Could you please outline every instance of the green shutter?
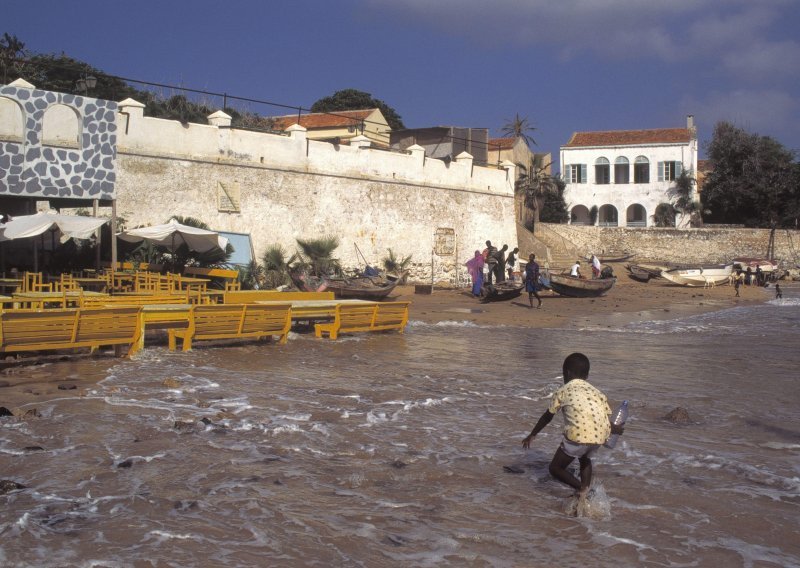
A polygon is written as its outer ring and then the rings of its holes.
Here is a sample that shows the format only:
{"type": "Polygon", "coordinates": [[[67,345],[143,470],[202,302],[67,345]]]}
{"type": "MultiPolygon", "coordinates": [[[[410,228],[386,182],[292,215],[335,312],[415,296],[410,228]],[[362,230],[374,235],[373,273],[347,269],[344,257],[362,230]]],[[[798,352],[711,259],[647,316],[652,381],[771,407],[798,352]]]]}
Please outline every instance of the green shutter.
{"type": "Polygon", "coordinates": [[[682,172],[682,162],[675,162],[675,176],[676,180],[681,174],[682,172]]]}
{"type": "Polygon", "coordinates": [[[571,164],[567,164],[565,167],[565,183],[569,184],[572,183],[572,168],[571,164]]]}
{"type": "Polygon", "coordinates": [[[581,178],[580,183],[587,183],[587,165],[585,164],[581,164],[580,166],[581,174],[580,172],[581,178]]]}
{"type": "Polygon", "coordinates": [[[664,162],[659,161],[658,164],[658,181],[664,181],[664,162]]]}

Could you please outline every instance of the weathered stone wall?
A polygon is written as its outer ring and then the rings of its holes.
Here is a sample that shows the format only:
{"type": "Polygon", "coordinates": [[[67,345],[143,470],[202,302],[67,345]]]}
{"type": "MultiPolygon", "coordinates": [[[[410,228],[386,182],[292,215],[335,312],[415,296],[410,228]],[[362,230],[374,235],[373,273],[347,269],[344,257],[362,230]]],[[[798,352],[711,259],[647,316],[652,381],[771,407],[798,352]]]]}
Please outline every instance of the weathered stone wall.
{"type": "Polygon", "coordinates": [[[457,283],[466,277],[462,264],[477,249],[483,249],[486,238],[513,246],[516,242],[513,195],[448,188],[369,178],[355,172],[351,175],[304,172],[232,161],[220,162],[153,156],[121,151],[117,158],[117,210],[129,227],[166,222],[171,215],[195,216],[217,230],[251,233],[257,259],[271,244],[280,244],[290,253],[296,249],[295,238],[309,239],[332,235],[341,240],[337,255],[346,267],[359,266],[355,244],[372,264],[379,264],[390,247],[398,257],[413,256],[412,281],[457,283]],[[219,210],[220,184],[238,196],[238,211],[228,212],[219,210]]]}
{"type": "MultiPolygon", "coordinates": [[[[635,254],[637,258],[675,262],[722,263],[737,257],[764,257],[767,251],[770,230],[766,229],[722,228],[677,229],[669,228],[610,228],[553,224],[547,224],[549,228],[587,254],[594,253],[602,256],[603,252],[624,252],[635,254]]],[[[800,261],[800,231],[778,230],[775,235],[775,257],[792,265],[800,261]]]]}

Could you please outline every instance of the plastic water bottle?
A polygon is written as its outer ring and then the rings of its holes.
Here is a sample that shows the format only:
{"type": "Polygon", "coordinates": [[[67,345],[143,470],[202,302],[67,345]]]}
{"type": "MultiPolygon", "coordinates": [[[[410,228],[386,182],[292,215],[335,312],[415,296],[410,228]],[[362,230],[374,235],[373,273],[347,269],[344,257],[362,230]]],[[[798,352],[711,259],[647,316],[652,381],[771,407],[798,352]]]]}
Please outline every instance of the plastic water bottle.
{"type": "MultiPolygon", "coordinates": [[[[613,424],[620,426],[625,424],[628,418],[629,413],[628,410],[628,401],[625,399],[614,414],[612,420],[613,424]]],[[[610,449],[614,448],[618,440],[620,434],[614,434],[612,433],[608,440],[605,442],[604,446],[610,449]]]]}

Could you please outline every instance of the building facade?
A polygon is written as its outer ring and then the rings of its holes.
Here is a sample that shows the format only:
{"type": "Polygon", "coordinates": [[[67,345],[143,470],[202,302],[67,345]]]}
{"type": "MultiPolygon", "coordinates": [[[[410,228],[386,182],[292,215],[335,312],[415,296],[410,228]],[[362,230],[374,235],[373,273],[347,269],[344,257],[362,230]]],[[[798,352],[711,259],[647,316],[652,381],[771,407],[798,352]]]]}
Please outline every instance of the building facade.
{"type": "MultiPolygon", "coordinates": [[[[653,216],[659,204],[674,202],[671,192],[682,171],[687,170],[696,176],[698,146],[693,117],[688,116],[686,128],[675,128],[625,131],[575,132],[568,143],[560,148],[561,173],[566,184],[564,197],[571,217],[570,223],[578,225],[597,225],[607,227],[646,227],[654,225],[653,216]]],[[[676,223],[679,227],[688,225],[689,217],[680,215],[676,223]]]]}

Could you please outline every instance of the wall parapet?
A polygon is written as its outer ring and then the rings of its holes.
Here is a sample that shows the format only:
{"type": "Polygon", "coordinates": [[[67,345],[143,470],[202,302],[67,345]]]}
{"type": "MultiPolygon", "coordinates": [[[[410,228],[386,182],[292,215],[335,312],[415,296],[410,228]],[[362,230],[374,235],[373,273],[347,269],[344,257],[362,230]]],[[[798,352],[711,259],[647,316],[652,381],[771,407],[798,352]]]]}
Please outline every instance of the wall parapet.
{"type": "Polygon", "coordinates": [[[224,117],[217,112],[209,117],[210,124],[204,125],[142,116],[139,102],[128,99],[120,104],[117,146],[122,153],[169,156],[215,162],[231,160],[239,163],[271,166],[305,172],[359,177],[381,181],[397,181],[434,187],[457,188],[503,195],[513,195],[514,189],[513,179],[507,168],[498,169],[474,165],[471,155],[463,155],[449,163],[436,159],[427,158],[417,149],[400,153],[373,148],[363,142],[347,145],[307,139],[305,127],[295,125],[287,129],[287,134],[260,132],[231,128],[224,117]]]}

